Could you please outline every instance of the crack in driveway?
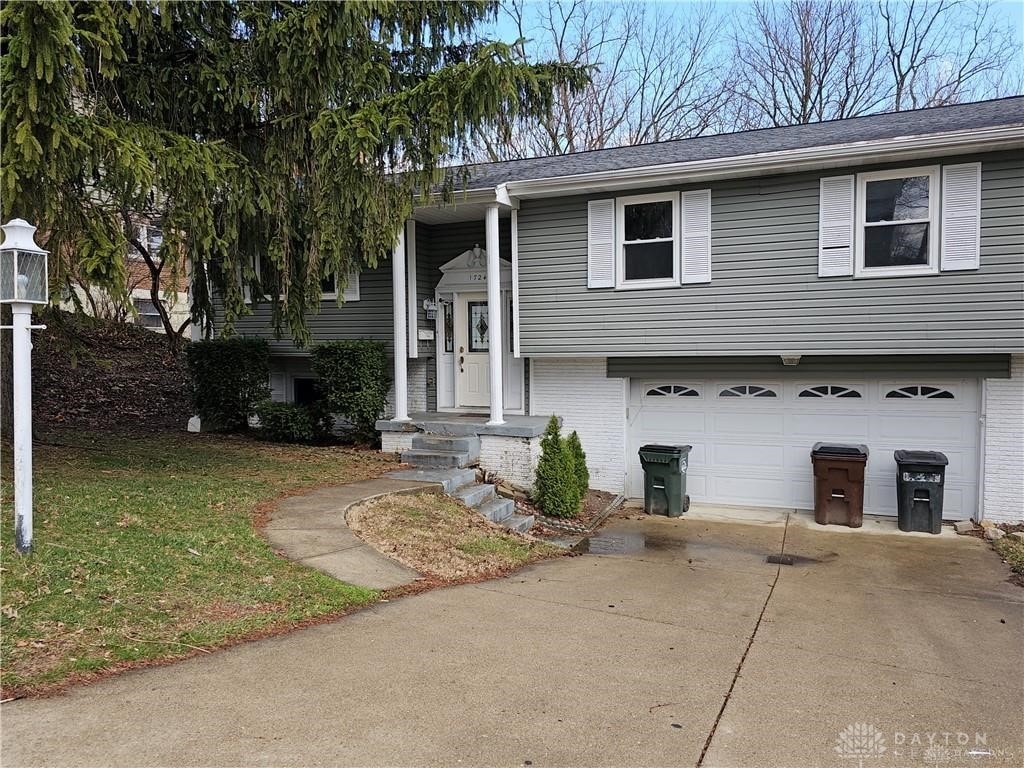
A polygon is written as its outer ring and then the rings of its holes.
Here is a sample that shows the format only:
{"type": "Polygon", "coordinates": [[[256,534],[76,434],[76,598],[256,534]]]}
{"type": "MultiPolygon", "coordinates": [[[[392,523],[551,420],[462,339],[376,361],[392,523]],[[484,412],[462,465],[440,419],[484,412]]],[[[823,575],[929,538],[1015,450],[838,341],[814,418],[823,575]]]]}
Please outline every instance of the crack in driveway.
{"type": "MultiPolygon", "coordinates": [[[[746,647],[738,663],[728,690],[709,733],[705,741],[698,760],[696,766],[701,768],[729,702],[745,661],[751,649],[779,579],[782,567],[781,562],[776,568],[776,572],[765,600],[746,647]]],[[[784,555],[790,517],[787,512],[779,556],[784,555]]]]}

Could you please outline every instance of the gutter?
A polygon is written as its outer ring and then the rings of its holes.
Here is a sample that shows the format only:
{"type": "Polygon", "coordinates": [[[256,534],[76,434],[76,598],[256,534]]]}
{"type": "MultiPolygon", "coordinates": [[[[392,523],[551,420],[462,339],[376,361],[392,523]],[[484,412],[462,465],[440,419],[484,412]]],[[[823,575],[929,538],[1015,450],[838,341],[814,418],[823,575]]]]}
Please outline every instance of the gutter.
{"type": "Polygon", "coordinates": [[[962,153],[1024,147],[1024,124],[1018,124],[937,134],[909,136],[702,160],[612,170],[565,176],[505,182],[492,190],[469,190],[466,197],[488,194],[491,200],[506,205],[516,205],[519,199],[628,189],[640,186],[657,186],[786,172],[834,167],[872,162],[918,158],[938,151],[962,153]]]}

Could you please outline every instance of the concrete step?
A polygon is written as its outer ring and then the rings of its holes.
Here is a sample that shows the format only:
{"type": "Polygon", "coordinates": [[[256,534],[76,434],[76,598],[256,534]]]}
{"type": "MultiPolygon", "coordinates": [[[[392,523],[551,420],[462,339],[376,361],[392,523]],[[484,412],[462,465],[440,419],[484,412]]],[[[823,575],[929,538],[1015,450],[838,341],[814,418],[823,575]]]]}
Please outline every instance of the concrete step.
{"type": "Polygon", "coordinates": [[[513,516],[515,508],[514,502],[510,499],[500,497],[496,497],[488,500],[477,507],[477,511],[486,518],[492,522],[497,523],[501,523],[513,516]]]}
{"type": "Polygon", "coordinates": [[[476,508],[486,501],[495,497],[495,486],[492,484],[475,484],[473,485],[468,485],[456,490],[452,495],[469,507],[476,508]]]}
{"type": "Polygon", "coordinates": [[[389,473],[385,476],[394,479],[436,483],[440,483],[445,494],[452,494],[457,488],[476,482],[476,470],[469,468],[462,469],[421,469],[399,470],[389,473]]]}
{"type": "Polygon", "coordinates": [[[533,525],[536,518],[532,515],[526,516],[514,514],[499,523],[503,526],[520,533],[526,533],[533,525]]]}
{"type": "Polygon", "coordinates": [[[480,441],[478,436],[458,436],[418,433],[412,437],[412,448],[421,450],[451,452],[468,453],[472,459],[478,459],[480,454],[480,441]]]}
{"type": "Polygon", "coordinates": [[[463,468],[476,463],[478,459],[465,452],[416,449],[412,449],[402,452],[402,461],[418,468],[463,468]]]}
{"type": "Polygon", "coordinates": [[[480,429],[481,421],[476,419],[461,420],[457,419],[445,420],[437,420],[419,421],[415,422],[416,426],[425,433],[453,436],[476,436],[480,429]]]}

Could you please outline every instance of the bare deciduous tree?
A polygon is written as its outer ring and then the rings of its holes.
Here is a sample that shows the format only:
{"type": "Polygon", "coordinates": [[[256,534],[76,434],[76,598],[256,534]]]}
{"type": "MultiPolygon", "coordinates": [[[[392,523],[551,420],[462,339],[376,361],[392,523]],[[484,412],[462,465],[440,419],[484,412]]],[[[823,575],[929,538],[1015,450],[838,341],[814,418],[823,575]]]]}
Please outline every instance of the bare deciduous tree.
{"type": "Polygon", "coordinates": [[[1006,77],[1019,50],[1010,31],[993,16],[991,3],[956,0],[936,0],[932,2],[907,1],[896,3],[884,0],[879,5],[879,14],[884,29],[886,58],[891,90],[888,107],[895,110],[937,106],[966,100],[999,96],[1016,90],[1006,77]]]}
{"type": "Polygon", "coordinates": [[[798,124],[853,116],[877,110],[884,105],[879,89],[884,60],[876,31],[866,18],[859,4],[851,0],[791,0],[785,3],[754,2],[748,15],[737,27],[733,40],[734,79],[732,112],[736,128],[747,128],[798,124]]]}
{"type": "Polygon", "coordinates": [[[714,125],[727,94],[721,86],[719,60],[715,48],[720,21],[711,6],[694,5],[673,13],[669,7],[640,2],[598,3],[581,0],[548,0],[547,4],[527,6],[525,0],[509,0],[504,9],[515,25],[520,39],[519,54],[525,60],[539,57],[591,68],[592,83],[575,96],[566,89],[559,90],[552,115],[540,122],[509,122],[484,138],[485,158],[495,160],[582,151],[626,144],[636,144],[699,135],[714,125]]]}
{"type": "Polygon", "coordinates": [[[872,113],[926,107],[1018,93],[1019,48],[1011,29],[993,14],[991,3],[962,0],[882,0],[876,5],[848,0],[793,0],[774,2],[753,2],[749,12],[738,20],[733,41],[732,95],[727,122],[740,129],[808,123],[872,113]]]}

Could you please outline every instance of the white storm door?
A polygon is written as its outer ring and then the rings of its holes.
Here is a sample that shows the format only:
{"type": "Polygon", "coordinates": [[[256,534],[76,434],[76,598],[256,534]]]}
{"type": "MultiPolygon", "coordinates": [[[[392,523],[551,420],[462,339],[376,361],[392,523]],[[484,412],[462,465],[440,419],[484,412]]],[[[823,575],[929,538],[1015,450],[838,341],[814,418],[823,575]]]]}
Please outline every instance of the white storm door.
{"type": "Polygon", "coordinates": [[[486,293],[458,293],[455,311],[456,348],[455,357],[458,406],[473,407],[487,407],[490,401],[489,384],[489,323],[486,293]]]}

